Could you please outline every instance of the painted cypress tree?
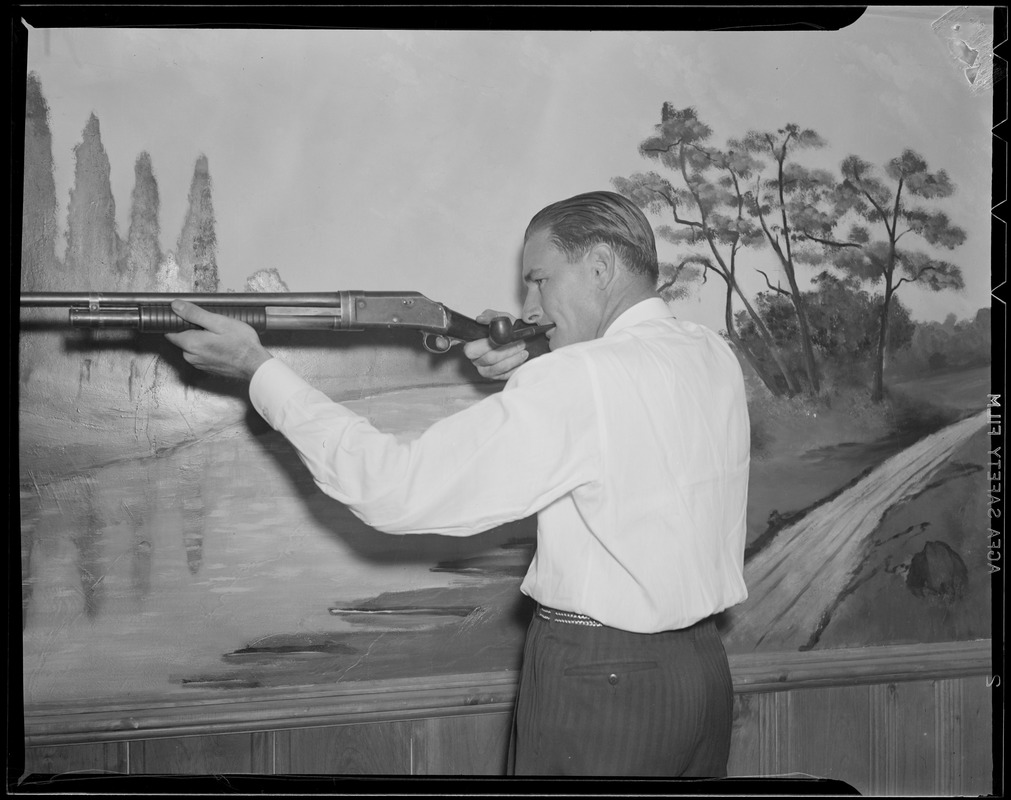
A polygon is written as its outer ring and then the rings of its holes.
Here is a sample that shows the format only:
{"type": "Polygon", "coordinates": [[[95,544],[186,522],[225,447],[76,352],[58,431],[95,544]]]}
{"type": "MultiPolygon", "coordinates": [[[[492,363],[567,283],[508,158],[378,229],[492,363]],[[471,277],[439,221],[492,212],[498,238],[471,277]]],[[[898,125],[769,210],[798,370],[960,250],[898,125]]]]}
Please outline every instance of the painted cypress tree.
{"type": "Polygon", "coordinates": [[[157,268],[155,279],[155,291],[164,292],[189,292],[192,287],[192,278],[185,278],[182,274],[174,252],[168,251],[163,257],[157,268]]]}
{"type": "Polygon", "coordinates": [[[160,205],[158,185],[153,173],[150,155],[142,151],[135,164],[135,183],[132,195],[131,218],[121,269],[124,289],[129,290],[147,291],[156,289],[157,269],[163,259],[159,242],[160,230],[158,218],[160,205]]]}
{"type": "MultiPolygon", "coordinates": [[[[49,123],[49,107],[43,95],[39,77],[33,73],[27,77],[26,92],[26,110],[23,173],[23,193],[20,286],[22,291],[66,290],[66,274],[56,253],[57,203],[53,170],[52,139],[49,123]]],[[[42,342],[39,335],[19,337],[18,357],[19,383],[24,386],[41,360],[51,356],[53,341],[42,342]]]]}
{"type": "Polygon", "coordinates": [[[56,255],[57,202],[53,170],[52,139],[49,123],[49,108],[42,91],[42,86],[37,74],[33,73],[27,77],[26,94],[26,119],[24,151],[22,239],[20,287],[24,290],[42,290],[59,288],[61,268],[56,255]]]}
{"type": "Polygon", "coordinates": [[[218,292],[219,280],[216,258],[216,241],[215,224],[211,194],[211,182],[206,155],[201,155],[197,160],[190,189],[188,211],[178,243],[176,254],[181,277],[189,282],[194,292],[218,292]]]}
{"type": "Polygon", "coordinates": [[[115,203],[111,189],[109,160],[101,141],[99,119],[92,113],[83,131],[82,140],[74,149],[76,162],[74,186],[71,190],[68,214],[67,246],[66,261],[69,279],[77,290],[105,291],[118,275],[118,254],[121,248],[115,221],[115,203]]]}

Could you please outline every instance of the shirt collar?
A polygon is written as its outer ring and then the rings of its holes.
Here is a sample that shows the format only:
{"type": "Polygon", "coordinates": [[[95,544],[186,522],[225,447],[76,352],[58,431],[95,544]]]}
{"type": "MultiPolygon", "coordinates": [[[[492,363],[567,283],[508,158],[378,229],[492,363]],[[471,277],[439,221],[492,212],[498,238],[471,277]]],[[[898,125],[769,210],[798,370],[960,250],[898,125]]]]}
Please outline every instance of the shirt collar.
{"type": "Polygon", "coordinates": [[[652,319],[673,317],[671,310],[660,297],[651,297],[638,303],[627,309],[614,320],[604,332],[604,336],[608,336],[639,323],[652,319]]]}

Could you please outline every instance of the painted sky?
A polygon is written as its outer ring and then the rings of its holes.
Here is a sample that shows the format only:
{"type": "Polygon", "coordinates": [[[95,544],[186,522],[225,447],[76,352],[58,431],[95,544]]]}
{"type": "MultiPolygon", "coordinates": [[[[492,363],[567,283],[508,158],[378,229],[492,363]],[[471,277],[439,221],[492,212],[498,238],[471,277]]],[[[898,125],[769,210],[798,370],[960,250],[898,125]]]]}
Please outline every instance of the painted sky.
{"type": "MultiPolygon", "coordinates": [[[[727,32],[89,29],[29,29],[28,70],[38,74],[50,108],[60,221],[64,228],[76,146],[91,112],[97,115],[110,161],[120,235],[126,236],[135,160],[142,151],[150,153],[160,190],[162,247],[173,250],[183,222],[194,162],[205,153],[212,177],[223,288],[241,290],[246,277],[260,269],[277,268],[292,291],[415,290],[470,315],[489,307],[516,312],[519,307],[518,260],[525,223],[544,204],[580,192],[610,187],[610,178],[652,168],[636,151],[640,141],[651,134],[664,101],[696,108],[719,144],[752,128],[776,128],[791,121],[818,131],[831,146],[803,156],[804,163],[834,168],[853,152],[879,166],[909,146],[951,175],[959,190],[945,205],[951,219],[969,232],[969,242],[946,257],[963,267],[966,291],[936,295],[905,285],[899,294],[918,319],[967,317],[989,302],[992,95],[971,88],[948,40],[957,36],[985,43],[993,11],[972,9],[934,25],[951,7],[874,7],[842,31],[727,32]]],[[[680,315],[722,328],[722,289],[714,281],[677,308],[680,315]]],[[[748,262],[769,269],[768,251],[748,262]]],[[[674,250],[661,242],[661,258],[674,258],[674,250]]]]}

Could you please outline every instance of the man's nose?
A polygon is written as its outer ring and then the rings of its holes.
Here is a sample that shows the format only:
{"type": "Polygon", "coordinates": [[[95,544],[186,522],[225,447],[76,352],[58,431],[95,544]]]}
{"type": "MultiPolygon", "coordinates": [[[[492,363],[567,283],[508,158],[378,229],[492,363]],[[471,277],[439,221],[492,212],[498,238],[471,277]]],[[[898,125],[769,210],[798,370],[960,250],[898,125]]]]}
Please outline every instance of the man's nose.
{"type": "Polygon", "coordinates": [[[521,318],[525,321],[531,323],[538,323],[543,314],[536,292],[528,291],[525,298],[521,313],[521,318]]]}

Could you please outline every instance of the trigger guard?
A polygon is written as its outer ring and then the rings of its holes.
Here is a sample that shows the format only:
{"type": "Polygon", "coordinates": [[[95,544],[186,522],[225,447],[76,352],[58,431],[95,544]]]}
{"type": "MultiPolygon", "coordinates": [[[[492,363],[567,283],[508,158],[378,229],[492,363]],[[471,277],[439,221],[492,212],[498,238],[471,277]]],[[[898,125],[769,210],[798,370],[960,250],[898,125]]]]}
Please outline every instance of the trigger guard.
{"type": "Polygon", "coordinates": [[[450,338],[439,334],[422,333],[422,341],[423,347],[429,352],[435,354],[444,354],[451,349],[453,342],[450,338]],[[435,344],[440,338],[444,339],[447,343],[445,347],[441,348],[435,344]]]}

